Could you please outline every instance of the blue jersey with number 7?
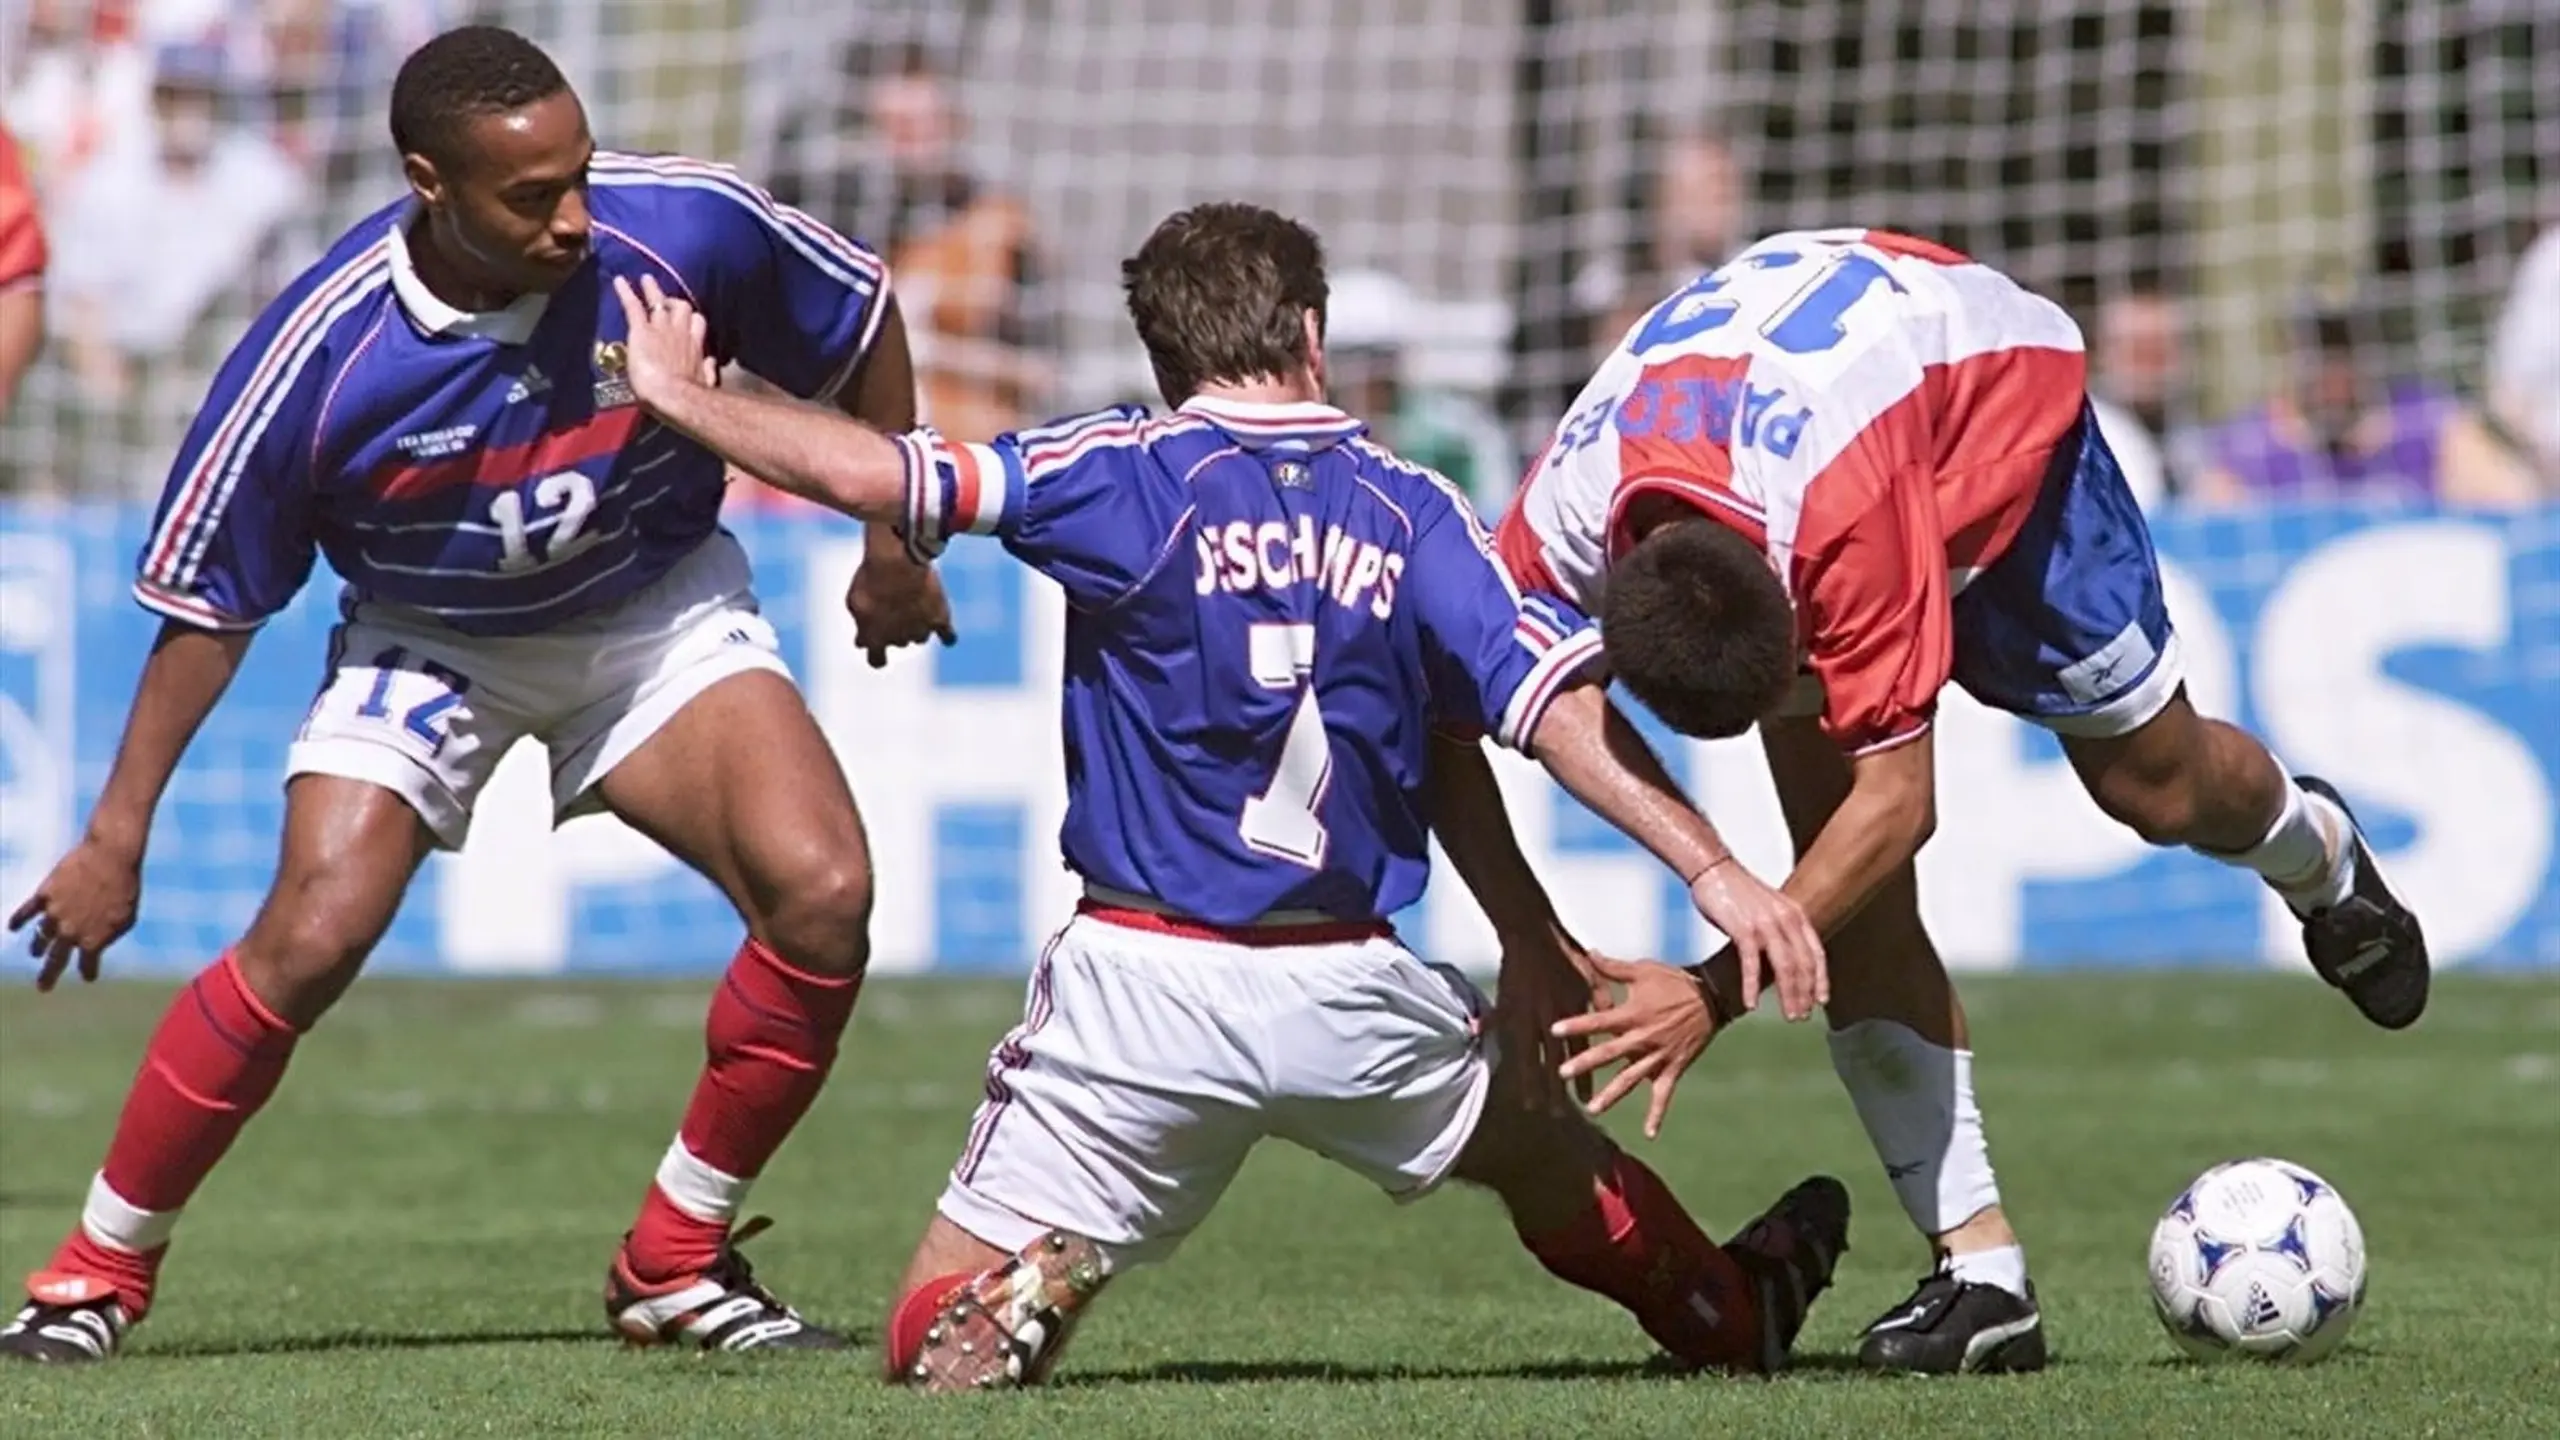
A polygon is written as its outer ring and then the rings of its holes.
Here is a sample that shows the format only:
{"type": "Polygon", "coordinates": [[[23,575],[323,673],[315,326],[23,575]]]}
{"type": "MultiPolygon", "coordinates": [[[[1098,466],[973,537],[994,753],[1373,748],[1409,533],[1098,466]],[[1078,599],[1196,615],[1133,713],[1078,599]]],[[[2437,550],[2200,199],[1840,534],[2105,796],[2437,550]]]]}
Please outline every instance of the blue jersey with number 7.
{"type": "Polygon", "coordinates": [[[1597,632],[1563,601],[1521,597],[1497,562],[1470,503],[1445,480],[1364,439],[1359,422],[1323,404],[1257,405],[1197,398],[1165,418],[1122,407],[968,446],[925,434],[909,439],[908,537],[928,554],[956,533],[989,534],[1064,589],[1069,604],[1062,722],[1070,798],[1061,840],[1067,864],[1090,884],[1146,898],[1205,923],[1238,924],[1284,910],[1355,921],[1383,920],[1420,898],[1428,873],[1428,833],[1422,798],[1430,732],[1447,728],[1522,748],[1551,699],[1600,653],[1597,632]]]}

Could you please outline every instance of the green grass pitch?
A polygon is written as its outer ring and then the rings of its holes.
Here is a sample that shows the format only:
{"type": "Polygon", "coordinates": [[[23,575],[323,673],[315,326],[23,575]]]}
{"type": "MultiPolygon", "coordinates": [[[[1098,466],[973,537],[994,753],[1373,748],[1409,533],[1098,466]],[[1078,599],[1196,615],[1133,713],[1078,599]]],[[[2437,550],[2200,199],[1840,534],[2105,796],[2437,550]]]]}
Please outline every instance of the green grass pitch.
{"type": "MultiPolygon", "coordinates": [[[[1864,1378],[1845,1363],[1857,1326],[1900,1297],[1923,1261],[1829,1071],[1818,1029],[1754,1020],[1709,1052],[1658,1144],[1628,1137],[1714,1230],[1730,1229],[1799,1175],[1829,1169],[1851,1182],[1859,1209],[1839,1288],[1814,1314],[1799,1369],[1774,1383],[1664,1375],[1618,1311],[1546,1279],[1484,1197],[1453,1192],[1401,1209],[1301,1152],[1269,1146],[1175,1262],[1125,1279],[1093,1312],[1052,1391],[934,1402],[881,1388],[874,1354],[764,1359],[625,1352],[601,1332],[599,1276],[693,1081],[702,985],[366,982],[303,1047],[285,1088],[192,1207],[155,1313],[119,1363],[83,1372],[0,1371],[0,1436],[410,1435],[1635,1436],[2560,1436],[2560,983],[2451,977],[2418,1030],[2383,1036],[2307,979],[2196,975],[1986,978],[1969,982],[1993,1148],[2041,1285],[2058,1359],[2041,1377],[1899,1382],[1864,1378]],[[2360,1212],[2374,1258],[2370,1303],[2345,1354],[2304,1372],[2175,1363],[2144,1299],[2143,1245],[2155,1213],[2186,1179],[2212,1161],[2257,1152],[2292,1157],[2334,1180],[2360,1212]]],[[[896,1277],[962,1135],[987,1047],[1017,1013],[1018,983],[906,981],[873,986],[829,1092],[753,1197],[780,1225],[755,1251],[763,1273],[805,1310],[874,1341],[896,1277]]],[[[0,1274],[31,1269],[70,1221],[165,988],[138,984],[0,998],[0,1274]]]]}

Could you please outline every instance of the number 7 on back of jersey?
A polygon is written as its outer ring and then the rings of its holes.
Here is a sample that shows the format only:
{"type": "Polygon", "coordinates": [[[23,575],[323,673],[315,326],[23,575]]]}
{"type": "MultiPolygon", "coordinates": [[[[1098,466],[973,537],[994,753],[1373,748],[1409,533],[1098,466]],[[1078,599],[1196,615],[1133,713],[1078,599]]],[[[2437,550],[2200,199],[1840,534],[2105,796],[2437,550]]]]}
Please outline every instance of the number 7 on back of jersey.
{"type": "Polygon", "coordinates": [[[1315,870],[1323,866],[1329,837],[1317,813],[1331,778],[1332,758],[1323,717],[1312,680],[1316,633],[1312,623],[1253,623],[1248,632],[1250,675],[1264,689],[1302,692],[1272,781],[1262,794],[1245,801],[1237,829],[1246,846],[1257,852],[1315,870]]]}

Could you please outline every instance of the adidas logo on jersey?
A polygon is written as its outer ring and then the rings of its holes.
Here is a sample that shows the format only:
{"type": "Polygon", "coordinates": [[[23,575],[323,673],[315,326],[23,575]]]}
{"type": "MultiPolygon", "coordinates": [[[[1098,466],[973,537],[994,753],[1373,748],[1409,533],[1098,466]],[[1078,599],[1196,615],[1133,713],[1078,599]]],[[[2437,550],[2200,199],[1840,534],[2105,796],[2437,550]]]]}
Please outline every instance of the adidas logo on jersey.
{"type": "Polygon", "coordinates": [[[506,397],[506,403],[515,404],[549,393],[552,383],[538,366],[529,365],[511,386],[506,397]]]}

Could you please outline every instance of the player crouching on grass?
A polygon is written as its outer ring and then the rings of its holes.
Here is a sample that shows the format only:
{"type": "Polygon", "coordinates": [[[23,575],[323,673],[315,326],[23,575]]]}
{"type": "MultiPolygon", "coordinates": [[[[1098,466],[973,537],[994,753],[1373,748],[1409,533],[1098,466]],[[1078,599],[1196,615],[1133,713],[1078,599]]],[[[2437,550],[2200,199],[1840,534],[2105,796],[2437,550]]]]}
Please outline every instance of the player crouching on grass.
{"type": "Polygon", "coordinates": [[[1474,986],[1398,944],[1385,919],[1418,899],[1428,871],[1427,764],[1435,726],[1481,732],[1538,757],[1566,787],[1690,880],[1702,914],[1738,939],[1753,984],[1767,967],[1792,1018],[1825,995],[1820,946],[1797,910],[1737,864],[1591,677],[1599,638],[1571,607],[1521,597],[1501,572],[1463,494],[1364,438],[1358,421],[1323,403],[1325,278],[1315,235],[1267,209],[1206,204],[1163,222],[1124,269],[1130,309],[1173,414],[1115,409],[974,446],[920,431],[896,440],[814,408],[719,391],[698,380],[700,319],[650,286],[630,293],[633,385],[658,416],[742,466],[865,516],[897,515],[921,554],[962,532],[991,534],[1067,592],[1064,724],[1070,798],[1061,844],[1088,897],[1037,962],[1023,1021],[993,1052],[984,1101],[888,1327],[890,1375],[931,1390],[1036,1381],[1056,1359],[1068,1323],[1115,1269],[1167,1257],[1210,1211],[1256,1142],[1277,1135],[1329,1156],[1407,1200],[1454,1176],[1494,1190],[1530,1251],[1556,1276],[1617,1301],[1682,1362],[1763,1371],[1778,1367],[1846,1243],[1847,1191],[1828,1177],[1800,1184],[1726,1246],[1709,1242],[1658,1179],[1572,1108],[1540,1055],[1558,961],[1552,932],[1505,954],[1499,1029],[1528,1043],[1497,1045],[1474,986]]]}
{"type": "MultiPolygon", "coordinates": [[[[2290,778],[2262,742],[2190,705],[2145,521],[2087,410],[2082,340],[2064,311],[1988,267],[1929,242],[1874,230],[1774,235],[1659,304],[1601,364],[1499,527],[1499,551],[1523,588],[1559,595],[1600,615],[1612,672],[1674,731],[1714,739],[1759,728],[1799,859],[1784,886],[1832,942],[1832,1059],[1907,1211],[1941,1261],[1908,1299],[1869,1327],[1861,1358],[1879,1370],[2034,1370],[2047,1354],[2023,1253],[2002,1209],[1974,1097],[1965,1013],[1919,919],[1913,859],[1936,823],[1932,715],[1946,683],[2052,731],[2094,802],[2153,844],[2182,846],[2261,875],[2298,917],[2311,966],[2379,1026],[2409,1026],[2425,1007],[2431,970],[2418,920],[2391,891],[2337,792],[2313,777],[2290,778]]],[[[1619,1059],[1674,1068],[1704,1044],[1736,992],[1729,955],[1707,966],[1704,987],[1645,985],[1618,1008],[1564,1022],[1567,1035],[1625,1032],[1568,1063],[1568,1074],[1619,1059]]],[[[1447,840],[1460,866],[1504,863],[1508,828],[1480,823],[1447,840]]]]}
{"type": "MultiPolygon", "coordinates": [[[[0,1357],[55,1363],[105,1359],[147,1309],[180,1212],[281,1081],[298,1042],[354,981],[428,854],[462,845],[476,801],[509,748],[533,738],[547,749],[557,814],[609,810],[720,885],[748,931],[709,1005],[700,1080],[606,1278],[608,1320],[627,1339],[724,1349],[841,1347],[756,1281],[730,1228],[746,1191],[816,1097],[836,1056],[868,961],[871,872],[860,817],[837,761],[787,674],[739,544],[716,523],[726,476],[717,458],[643,417],[623,376],[620,318],[605,281],[644,273],[702,299],[720,354],[774,384],[900,427],[914,418],[914,387],[902,330],[877,258],[714,166],[598,150],[577,95],[543,51],[513,32],[478,25],[443,33],[403,61],[388,108],[411,193],[358,223],[259,317],[224,363],[174,465],[134,591],[165,623],[142,673],[117,758],[83,838],[18,909],[48,991],[75,960],[84,980],[134,920],[156,801],[262,624],[294,598],[322,551],[346,584],[324,683],[291,748],[278,872],[250,929],[178,994],[152,1037],[79,1220],[0,1333],[0,1357]]],[[[850,595],[860,640],[878,650],[949,629],[940,587],[880,526],[850,595]]]]}

